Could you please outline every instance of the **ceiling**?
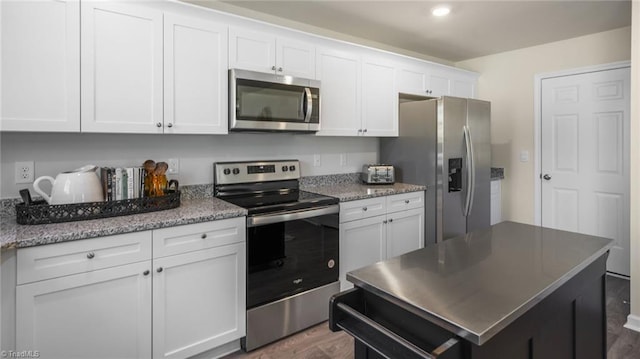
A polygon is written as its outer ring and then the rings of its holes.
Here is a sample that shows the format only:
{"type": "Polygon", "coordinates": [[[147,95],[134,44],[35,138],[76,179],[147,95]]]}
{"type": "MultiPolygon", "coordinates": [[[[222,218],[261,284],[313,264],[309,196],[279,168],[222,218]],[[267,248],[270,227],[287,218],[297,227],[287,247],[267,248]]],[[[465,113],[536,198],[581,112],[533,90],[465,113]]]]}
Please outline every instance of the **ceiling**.
{"type": "MultiPolygon", "coordinates": [[[[631,0],[583,1],[572,0],[556,1],[524,1],[520,0],[504,1],[448,1],[354,0],[348,1],[326,0],[291,0],[287,1],[255,0],[222,0],[231,7],[238,7],[314,26],[453,62],[575,37],[631,25],[631,0]],[[450,5],[451,12],[447,17],[438,18],[431,15],[431,8],[441,4],[450,5]]],[[[206,6],[207,0],[197,2],[206,6]]]]}

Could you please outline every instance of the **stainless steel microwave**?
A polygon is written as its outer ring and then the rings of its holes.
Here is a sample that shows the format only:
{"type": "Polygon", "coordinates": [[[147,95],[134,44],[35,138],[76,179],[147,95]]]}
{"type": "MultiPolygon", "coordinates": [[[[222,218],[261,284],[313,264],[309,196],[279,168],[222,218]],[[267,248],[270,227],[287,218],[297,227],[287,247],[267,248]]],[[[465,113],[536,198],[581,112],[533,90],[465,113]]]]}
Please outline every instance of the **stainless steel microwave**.
{"type": "Polygon", "coordinates": [[[237,69],[230,69],[229,74],[229,130],[234,131],[271,131],[294,132],[314,132],[320,130],[320,81],[237,69]]]}

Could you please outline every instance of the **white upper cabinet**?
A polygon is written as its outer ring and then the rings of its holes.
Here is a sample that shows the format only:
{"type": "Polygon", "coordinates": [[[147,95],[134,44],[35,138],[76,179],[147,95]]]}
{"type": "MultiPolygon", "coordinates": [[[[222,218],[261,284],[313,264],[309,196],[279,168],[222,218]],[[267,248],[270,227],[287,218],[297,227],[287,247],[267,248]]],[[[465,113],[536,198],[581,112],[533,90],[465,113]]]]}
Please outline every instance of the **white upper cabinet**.
{"type": "Polygon", "coordinates": [[[82,132],[155,133],[163,133],[163,39],[162,12],[158,10],[121,3],[101,2],[85,2],[82,7],[82,42],[81,46],[82,76],[82,132]]]}
{"type": "Polygon", "coordinates": [[[1,66],[0,71],[2,75],[0,126],[1,131],[25,131],[76,132],[80,129],[80,1],[1,1],[1,66]]]}
{"type": "Polygon", "coordinates": [[[475,98],[475,85],[477,80],[475,75],[470,73],[463,73],[459,70],[445,68],[438,65],[418,64],[406,61],[400,66],[398,78],[398,91],[402,93],[431,97],[448,96],[446,95],[468,98],[475,98]]]}
{"type": "Polygon", "coordinates": [[[227,83],[228,79],[227,62],[227,27],[214,22],[172,14],[164,14],[164,118],[164,133],[195,134],[224,134],[228,132],[227,109],[227,83]]]}
{"type": "Polygon", "coordinates": [[[363,104],[362,109],[361,134],[368,136],[382,137],[398,135],[398,95],[396,79],[396,67],[393,63],[373,57],[368,58],[364,57],[362,64],[362,100],[363,104]]]}
{"type": "Polygon", "coordinates": [[[359,56],[353,53],[326,48],[317,48],[317,77],[321,82],[321,123],[320,130],[316,135],[341,136],[356,136],[361,133],[357,130],[362,130],[361,121],[361,62],[359,56]]]}
{"type": "Polygon", "coordinates": [[[315,79],[315,47],[308,43],[287,38],[278,37],[268,33],[236,28],[231,28],[229,32],[229,68],[235,68],[307,78],[315,79]]]}

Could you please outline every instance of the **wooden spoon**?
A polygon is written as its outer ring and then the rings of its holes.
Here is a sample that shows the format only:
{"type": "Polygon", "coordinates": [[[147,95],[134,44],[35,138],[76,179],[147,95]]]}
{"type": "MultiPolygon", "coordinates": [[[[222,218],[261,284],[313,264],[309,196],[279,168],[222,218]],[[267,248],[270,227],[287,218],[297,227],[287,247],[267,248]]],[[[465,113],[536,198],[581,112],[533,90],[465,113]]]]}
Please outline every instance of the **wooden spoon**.
{"type": "Polygon", "coordinates": [[[149,174],[153,173],[156,167],[156,163],[152,160],[146,160],[143,164],[144,170],[149,174]]]}
{"type": "Polygon", "coordinates": [[[158,162],[155,167],[154,174],[159,175],[164,175],[168,169],[169,165],[165,162],[158,162]]]}

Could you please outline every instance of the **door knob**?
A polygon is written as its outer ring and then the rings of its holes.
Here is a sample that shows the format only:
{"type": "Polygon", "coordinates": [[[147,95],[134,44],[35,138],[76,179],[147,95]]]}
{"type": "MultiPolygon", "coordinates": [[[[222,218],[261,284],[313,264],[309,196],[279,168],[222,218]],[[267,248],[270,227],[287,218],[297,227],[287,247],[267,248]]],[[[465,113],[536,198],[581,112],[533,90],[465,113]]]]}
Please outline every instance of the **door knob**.
{"type": "Polygon", "coordinates": [[[547,181],[551,179],[551,176],[547,174],[546,174],[542,177],[544,180],[548,180],[547,181]]]}

